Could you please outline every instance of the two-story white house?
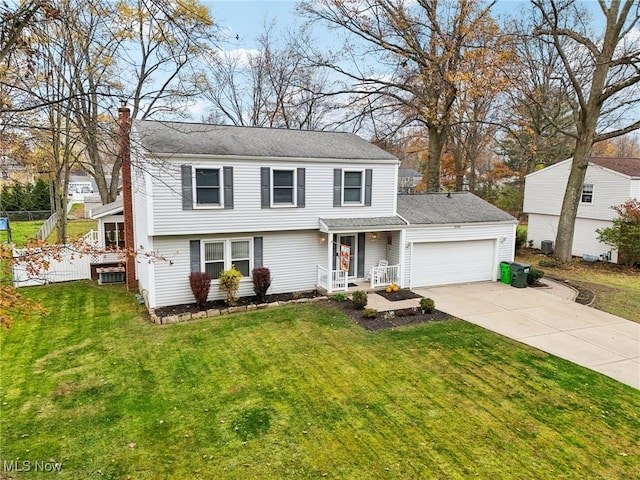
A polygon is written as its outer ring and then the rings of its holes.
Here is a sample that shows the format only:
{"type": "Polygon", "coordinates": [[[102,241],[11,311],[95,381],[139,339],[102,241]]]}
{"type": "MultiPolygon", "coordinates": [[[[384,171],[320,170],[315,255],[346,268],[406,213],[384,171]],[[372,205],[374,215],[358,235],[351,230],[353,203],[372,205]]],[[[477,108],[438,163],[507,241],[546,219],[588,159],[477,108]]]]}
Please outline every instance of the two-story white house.
{"type": "MultiPolygon", "coordinates": [[[[619,205],[630,199],[640,198],[640,158],[614,158],[592,157],[588,164],[575,223],[575,230],[572,251],[573,256],[592,255],[617,263],[617,252],[607,245],[599,242],[596,230],[610,227],[617,214],[611,207],[619,205]]],[[[559,216],[573,159],[569,159],[526,175],[523,212],[528,214],[528,238],[536,248],[540,248],[542,240],[555,241],[559,216]]]]}
{"type": "Polygon", "coordinates": [[[213,278],[209,299],[222,299],[216,280],[222,271],[235,266],[243,275],[239,295],[252,296],[251,270],[261,265],[271,270],[272,285],[268,293],[283,293],[321,288],[330,292],[355,288],[363,282],[374,286],[395,282],[407,287],[497,279],[500,261],[513,261],[516,219],[469,193],[421,195],[397,195],[398,159],[353,134],[133,120],[132,139],[134,233],[136,247],[166,260],[136,264],[138,284],[150,308],[194,302],[189,283],[190,271],[207,271],[213,278]]]}

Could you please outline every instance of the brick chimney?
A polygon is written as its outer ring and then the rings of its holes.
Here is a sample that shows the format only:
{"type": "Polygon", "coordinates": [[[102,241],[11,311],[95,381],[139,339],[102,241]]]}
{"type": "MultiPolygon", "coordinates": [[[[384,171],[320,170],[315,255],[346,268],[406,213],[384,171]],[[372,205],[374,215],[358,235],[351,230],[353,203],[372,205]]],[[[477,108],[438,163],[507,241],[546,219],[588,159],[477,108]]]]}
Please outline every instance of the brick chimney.
{"type": "Polygon", "coordinates": [[[118,113],[119,135],[119,154],[121,161],[122,189],[123,201],[124,226],[126,257],[125,263],[126,271],[126,281],[127,289],[131,291],[138,288],[136,280],[136,250],[134,242],[134,227],[132,197],[131,164],[131,156],[130,137],[131,125],[130,110],[126,105],[126,101],[122,101],[118,113]]]}

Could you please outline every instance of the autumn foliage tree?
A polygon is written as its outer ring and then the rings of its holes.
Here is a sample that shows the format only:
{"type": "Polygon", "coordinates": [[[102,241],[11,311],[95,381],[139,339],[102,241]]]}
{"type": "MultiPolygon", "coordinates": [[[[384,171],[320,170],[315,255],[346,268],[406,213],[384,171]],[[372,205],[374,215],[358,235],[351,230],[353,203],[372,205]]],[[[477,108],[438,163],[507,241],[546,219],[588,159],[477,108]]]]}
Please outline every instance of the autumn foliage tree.
{"type": "Polygon", "coordinates": [[[617,206],[611,207],[619,216],[613,220],[612,227],[597,230],[599,241],[618,249],[618,262],[629,266],[640,265],[640,200],[633,199],[617,206]]]}

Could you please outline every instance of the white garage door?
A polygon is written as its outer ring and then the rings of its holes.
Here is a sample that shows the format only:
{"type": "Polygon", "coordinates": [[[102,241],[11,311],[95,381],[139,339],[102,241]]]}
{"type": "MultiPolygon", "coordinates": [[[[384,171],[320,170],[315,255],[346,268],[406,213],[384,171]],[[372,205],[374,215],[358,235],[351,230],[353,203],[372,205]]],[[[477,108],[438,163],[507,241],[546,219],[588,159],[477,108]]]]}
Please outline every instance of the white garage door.
{"type": "Polygon", "coordinates": [[[493,280],[496,268],[494,260],[494,250],[495,240],[479,240],[474,241],[423,243],[414,243],[411,267],[411,286],[416,287],[493,280]]]}

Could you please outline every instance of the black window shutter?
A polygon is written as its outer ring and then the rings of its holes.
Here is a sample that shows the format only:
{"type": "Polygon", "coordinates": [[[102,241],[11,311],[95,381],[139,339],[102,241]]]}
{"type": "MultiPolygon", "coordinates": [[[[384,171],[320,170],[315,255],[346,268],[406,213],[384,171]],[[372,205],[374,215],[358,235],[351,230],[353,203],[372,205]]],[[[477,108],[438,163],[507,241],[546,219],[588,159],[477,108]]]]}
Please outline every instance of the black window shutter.
{"type": "Polygon", "coordinates": [[[305,168],[297,168],[297,208],[305,208],[305,168]]]}
{"type": "Polygon", "coordinates": [[[362,278],[364,277],[365,264],[365,233],[359,231],[357,241],[358,246],[357,261],[357,277],[362,278]]]}
{"type": "Polygon", "coordinates": [[[224,209],[234,209],[233,186],[233,167],[226,166],[223,167],[224,187],[224,209]]]}
{"type": "Polygon", "coordinates": [[[270,168],[266,167],[261,167],[261,208],[270,208],[270,168]]]}
{"type": "Polygon", "coordinates": [[[201,272],[200,246],[200,240],[190,240],[190,272],[201,272]]]}
{"type": "Polygon", "coordinates": [[[183,210],[193,210],[193,199],[192,176],[192,165],[182,165],[181,168],[182,195],[182,206],[183,210]]]}
{"type": "Polygon", "coordinates": [[[254,268],[258,268],[263,266],[263,237],[254,237],[254,268]]]}
{"type": "Polygon", "coordinates": [[[366,169],[365,172],[365,206],[371,206],[372,202],[372,169],[366,169]]]}
{"type": "Polygon", "coordinates": [[[342,196],[342,169],[336,168],[334,171],[333,195],[333,207],[337,207],[341,206],[342,196]]]}

